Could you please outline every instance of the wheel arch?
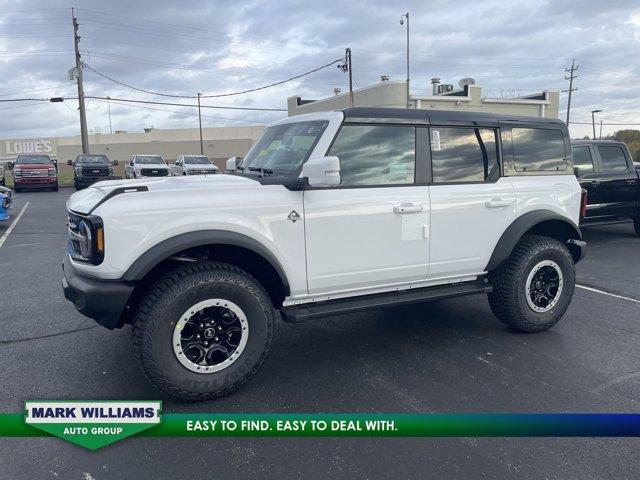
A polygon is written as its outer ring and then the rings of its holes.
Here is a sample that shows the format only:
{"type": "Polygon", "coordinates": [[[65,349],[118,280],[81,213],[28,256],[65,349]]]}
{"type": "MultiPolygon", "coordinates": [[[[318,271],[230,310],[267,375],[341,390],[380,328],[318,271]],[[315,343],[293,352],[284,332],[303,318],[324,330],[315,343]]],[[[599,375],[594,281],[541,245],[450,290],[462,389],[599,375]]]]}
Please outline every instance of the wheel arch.
{"type": "Polygon", "coordinates": [[[578,226],[568,219],[550,210],[537,210],[528,212],[515,219],[503,233],[498,242],[486,267],[485,271],[492,271],[501,266],[505,260],[509,258],[513,250],[523,236],[527,234],[536,234],[555,238],[567,244],[575,263],[583,257],[583,249],[582,234],[578,226]]]}
{"type": "Polygon", "coordinates": [[[174,267],[177,262],[172,261],[176,256],[183,255],[196,261],[200,259],[215,260],[232,264],[246,271],[259,281],[270,296],[275,306],[279,306],[290,293],[290,287],[284,268],[272,252],[260,242],[244,234],[221,230],[202,230],[178,235],[163,241],[150,248],[131,265],[121,279],[125,281],[138,283],[138,295],[148,287],[152,281],[169,268],[174,267]]]}

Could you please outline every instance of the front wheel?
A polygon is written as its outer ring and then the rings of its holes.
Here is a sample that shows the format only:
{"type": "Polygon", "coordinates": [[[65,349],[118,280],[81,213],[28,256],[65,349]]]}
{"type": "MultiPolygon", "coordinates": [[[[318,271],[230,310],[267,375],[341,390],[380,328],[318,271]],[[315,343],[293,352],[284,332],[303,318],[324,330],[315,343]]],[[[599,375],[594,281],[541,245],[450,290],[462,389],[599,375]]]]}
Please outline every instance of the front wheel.
{"type": "Polygon", "coordinates": [[[158,388],[182,401],[197,401],[215,398],[231,393],[251,377],[258,369],[265,357],[271,342],[274,312],[268,295],[262,286],[246,272],[224,263],[205,262],[181,268],[167,274],[154,284],[142,300],[135,317],[133,329],[133,345],[135,354],[146,377],[158,388]]]}
{"type": "Polygon", "coordinates": [[[499,320],[517,330],[529,333],[544,331],[556,324],[564,314],[571,301],[575,285],[575,270],[572,256],[566,246],[561,242],[553,238],[535,235],[526,235],[518,244],[507,261],[497,270],[490,273],[490,280],[494,289],[488,296],[491,309],[499,320]]]}

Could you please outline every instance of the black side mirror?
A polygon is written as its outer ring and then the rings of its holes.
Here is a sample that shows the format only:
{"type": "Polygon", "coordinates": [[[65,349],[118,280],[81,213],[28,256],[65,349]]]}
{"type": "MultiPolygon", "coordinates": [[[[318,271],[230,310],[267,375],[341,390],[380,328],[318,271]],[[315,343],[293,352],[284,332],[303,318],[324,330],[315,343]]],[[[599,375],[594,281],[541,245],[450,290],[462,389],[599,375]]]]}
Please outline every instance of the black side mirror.
{"type": "Polygon", "coordinates": [[[72,166],[73,165],[73,161],[71,160],[67,160],[67,162],[66,162],[68,166],[72,166]]]}
{"type": "Polygon", "coordinates": [[[114,167],[115,166],[119,165],[119,163],[117,159],[114,159],[112,163],[113,163],[114,167]]]}
{"type": "Polygon", "coordinates": [[[14,162],[12,161],[7,163],[8,170],[11,171],[14,169],[14,162]]]}
{"type": "Polygon", "coordinates": [[[580,176],[580,171],[579,167],[574,167],[574,174],[578,179],[580,176]]]}

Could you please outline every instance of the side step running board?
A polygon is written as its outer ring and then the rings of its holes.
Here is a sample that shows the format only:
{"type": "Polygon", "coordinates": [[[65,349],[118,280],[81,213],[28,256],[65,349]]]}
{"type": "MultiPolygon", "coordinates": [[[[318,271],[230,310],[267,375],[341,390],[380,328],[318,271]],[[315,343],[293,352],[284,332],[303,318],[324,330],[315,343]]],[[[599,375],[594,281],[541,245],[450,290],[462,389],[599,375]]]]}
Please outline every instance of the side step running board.
{"type": "Polygon", "coordinates": [[[281,307],[280,311],[285,322],[298,323],[317,318],[361,311],[375,308],[416,303],[439,299],[489,293],[492,291],[492,287],[482,279],[476,281],[429,287],[418,289],[388,292],[383,293],[331,300],[326,301],[281,307]]]}

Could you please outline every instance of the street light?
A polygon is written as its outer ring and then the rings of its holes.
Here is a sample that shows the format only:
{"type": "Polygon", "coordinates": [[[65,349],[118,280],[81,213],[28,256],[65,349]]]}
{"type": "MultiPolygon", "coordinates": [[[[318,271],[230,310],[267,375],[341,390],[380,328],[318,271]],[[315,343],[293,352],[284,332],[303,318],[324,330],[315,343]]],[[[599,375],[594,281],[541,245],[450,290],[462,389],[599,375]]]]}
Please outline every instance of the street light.
{"type": "Polygon", "coordinates": [[[591,111],[592,119],[593,134],[593,138],[594,140],[596,139],[595,120],[595,113],[598,113],[604,111],[600,109],[596,109],[598,110],[593,110],[591,111]]]}
{"type": "Polygon", "coordinates": [[[400,21],[400,25],[404,25],[406,17],[406,61],[407,77],[406,81],[407,89],[407,100],[406,98],[407,108],[411,107],[410,106],[410,81],[409,58],[409,12],[407,12],[401,16],[400,21]]]}

